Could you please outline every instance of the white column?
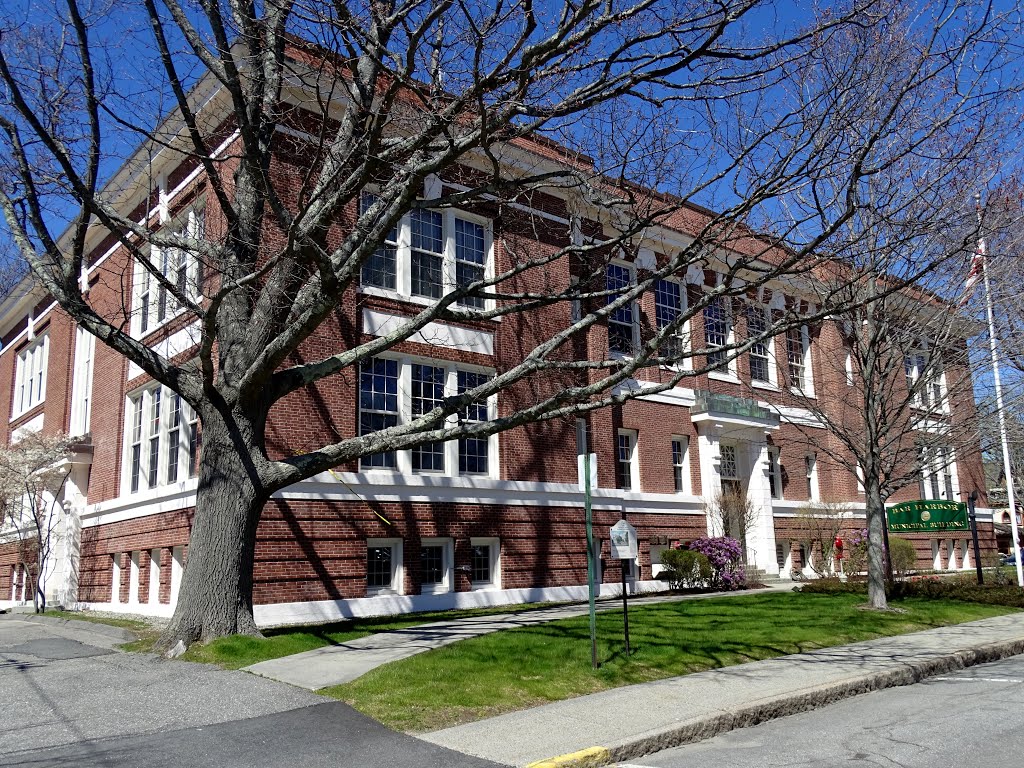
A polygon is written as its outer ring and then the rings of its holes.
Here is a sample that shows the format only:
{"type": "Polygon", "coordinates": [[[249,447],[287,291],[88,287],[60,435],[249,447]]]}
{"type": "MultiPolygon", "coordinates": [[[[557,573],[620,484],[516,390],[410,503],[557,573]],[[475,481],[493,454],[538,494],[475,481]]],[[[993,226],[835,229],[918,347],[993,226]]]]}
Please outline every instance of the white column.
{"type": "Polygon", "coordinates": [[[172,606],[176,605],[183,569],[183,546],[177,546],[172,549],[171,576],[170,603],[172,606]]]}
{"type": "Polygon", "coordinates": [[[159,601],[160,573],[160,555],[161,551],[158,547],[149,551],[149,579],[148,602],[151,605],[157,605],[159,601]]]}
{"type": "Polygon", "coordinates": [[[140,565],[140,551],[136,550],[130,553],[130,566],[129,585],[128,604],[138,603],[139,599],[140,565]]]}
{"type": "MultiPolygon", "coordinates": [[[[700,467],[701,487],[702,495],[705,501],[712,501],[721,491],[719,468],[720,459],[719,454],[719,436],[703,427],[698,431],[697,440],[700,467]]],[[[709,515],[707,519],[708,535],[713,537],[723,535],[722,522],[709,515]]]]}
{"type": "Polygon", "coordinates": [[[763,434],[759,440],[748,443],[747,464],[750,468],[747,492],[747,498],[752,507],[756,517],[746,532],[746,544],[755,566],[769,574],[778,574],[779,568],[776,551],[771,493],[768,476],[769,470],[768,446],[763,434]]]}
{"type": "Polygon", "coordinates": [[[112,558],[112,576],[111,603],[116,604],[120,603],[121,564],[121,559],[122,553],[115,553],[112,558]]]}
{"type": "Polygon", "coordinates": [[[943,569],[942,546],[941,540],[931,539],[931,545],[933,556],[933,570],[939,571],[943,569]]]}

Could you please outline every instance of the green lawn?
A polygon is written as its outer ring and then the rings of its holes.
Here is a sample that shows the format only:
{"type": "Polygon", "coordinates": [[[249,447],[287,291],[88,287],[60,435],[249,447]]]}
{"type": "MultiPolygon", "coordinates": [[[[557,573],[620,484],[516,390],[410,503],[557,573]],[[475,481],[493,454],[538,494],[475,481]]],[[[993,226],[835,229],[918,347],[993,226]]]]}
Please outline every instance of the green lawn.
{"type": "Polygon", "coordinates": [[[875,612],[862,609],[864,596],[778,593],[669,603],[630,610],[632,657],[624,657],[621,612],[597,614],[600,670],[592,670],[587,616],[482,636],[383,666],[354,682],[320,691],[350,703],[361,711],[396,729],[421,732],[610,688],[867,639],[898,634],[1004,614],[1014,609],[960,602],[910,599],[892,603],[903,612],[875,612]]]}
{"type": "MultiPolygon", "coordinates": [[[[282,657],[375,634],[424,624],[492,614],[516,613],[551,606],[555,603],[540,603],[525,609],[514,606],[499,606],[490,608],[443,611],[349,620],[330,624],[265,630],[263,638],[236,635],[217,639],[206,645],[194,645],[180,658],[184,660],[215,664],[227,669],[237,669],[266,660],[282,657]]],[[[143,647],[133,647],[128,650],[148,650],[143,647]]]]}

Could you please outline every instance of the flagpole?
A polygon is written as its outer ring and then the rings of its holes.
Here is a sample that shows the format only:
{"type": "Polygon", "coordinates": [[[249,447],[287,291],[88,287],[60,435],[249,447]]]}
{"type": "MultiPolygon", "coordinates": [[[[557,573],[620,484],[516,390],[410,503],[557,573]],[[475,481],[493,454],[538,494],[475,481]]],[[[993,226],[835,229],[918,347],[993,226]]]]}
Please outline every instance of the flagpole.
{"type": "Polygon", "coordinates": [[[979,230],[978,247],[982,257],[981,271],[983,276],[985,301],[989,335],[989,344],[993,373],[996,401],[996,406],[1000,435],[1011,525],[1013,550],[1018,586],[1024,588],[1024,567],[1022,567],[1019,541],[1013,478],[1011,471],[1010,455],[1001,384],[1001,380],[996,343],[995,325],[990,283],[984,239],[981,235],[981,194],[976,193],[976,202],[979,230]]]}

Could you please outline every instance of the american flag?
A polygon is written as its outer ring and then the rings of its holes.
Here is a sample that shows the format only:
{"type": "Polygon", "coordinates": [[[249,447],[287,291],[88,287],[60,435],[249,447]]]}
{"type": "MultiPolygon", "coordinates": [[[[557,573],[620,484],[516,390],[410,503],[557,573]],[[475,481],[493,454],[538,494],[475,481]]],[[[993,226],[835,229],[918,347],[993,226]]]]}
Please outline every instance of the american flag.
{"type": "Polygon", "coordinates": [[[984,239],[979,239],[976,251],[970,262],[970,268],[965,282],[964,291],[959,303],[961,307],[972,297],[976,284],[982,277],[984,268],[985,254],[985,243],[984,239]]]}

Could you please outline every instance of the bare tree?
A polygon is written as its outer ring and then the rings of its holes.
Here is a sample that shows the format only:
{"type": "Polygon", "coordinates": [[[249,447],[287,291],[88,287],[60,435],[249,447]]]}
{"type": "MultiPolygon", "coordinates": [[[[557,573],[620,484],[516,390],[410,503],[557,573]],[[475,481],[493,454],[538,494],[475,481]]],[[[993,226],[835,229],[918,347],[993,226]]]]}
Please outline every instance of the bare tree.
{"type": "Polygon", "coordinates": [[[66,514],[60,497],[70,472],[70,440],[65,436],[44,436],[29,433],[13,446],[0,448],[0,541],[16,543],[33,590],[33,603],[37,614],[46,610],[46,581],[54,566],[53,555],[66,526],[66,514]]]}
{"type": "MultiPolygon", "coordinates": [[[[252,615],[252,570],[257,526],[265,501],[277,490],[357,458],[455,438],[481,438],[528,423],[565,417],[671,387],[707,369],[704,343],[672,343],[709,306],[779,278],[829,270],[832,242],[860,210],[899,211],[903,199],[867,200],[861,192],[866,178],[905,174],[924,157],[947,170],[921,185],[938,199],[999,126],[999,78],[1013,30],[985,4],[966,0],[909,10],[893,0],[847,0],[819,13],[779,14],[778,32],[765,31],[772,5],[754,0],[729,0],[713,5],[642,0],[496,4],[290,0],[275,3],[67,2],[4,12],[0,42],[0,206],[14,241],[36,277],[76,322],[182,397],[199,414],[203,447],[192,539],[178,603],[161,644],[168,649],[232,632],[258,633],[252,615]],[[558,316],[557,328],[496,372],[402,424],[381,423],[293,456],[268,452],[265,428],[273,406],[304,387],[353,372],[438,321],[481,323],[546,311],[558,316]],[[467,268],[445,284],[427,269],[419,290],[431,300],[366,342],[354,336],[333,352],[296,355],[354,295],[361,276],[387,262],[389,234],[404,216],[453,207],[484,209],[501,222],[504,254],[491,271],[467,268]],[[129,292],[117,317],[94,308],[80,278],[100,245],[120,245],[138,266],[137,277],[196,327],[195,348],[171,359],[143,339],[129,292]],[[723,279],[637,340],[592,341],[661,279],[706,269],[721,272],[723,279]],[[161,162],[200,172],[206,217],[172,225],[155,171],[161,162]],[[686,243],[644,260],[645,235],[662,226],[686,233],[686,243]],[[605,263],[616,252],[639,260],[634,282],[606,281],[605,263]],[[639,370],[685,357],[694,364],[670,368],[653,389],[628,386],[639,370]],[[523,211],[545,196],[566,202],[561,224],[523,211]],[[498,394],[514,407],[470,421],[456,416],[498,394]],[[170,253],[179,259],[172,271],[157,256],[170,253]],[[547,231],[545,248],[525,247],[547,231]]],[[[718,349],[713,357],[741,352],[739,345],[718,349]]]]}
{"type": "Polygon", "coordinates": [[[704,512],[709,522],[709,527],[714,535],[724,535],[738,540],[742,546],[745,560],[749,564],[754,563],[747,546],[747,535],[759,521],[760,510],[755,507],[742,490],[733,488],[717,492],[711,499],[704,502],[704,512]]]}
{"type": "Polygon", "coordinates": [[[844,523],[852,518],[852,511],[847,504],[832,502],[818,502],[800,507],[797,511],[801,529],[806,531],[806,540],[808,544],[808,552],[812,554],[809,565],[820,578],[836,571],[836,542],[844,528],[844,523]]]}

